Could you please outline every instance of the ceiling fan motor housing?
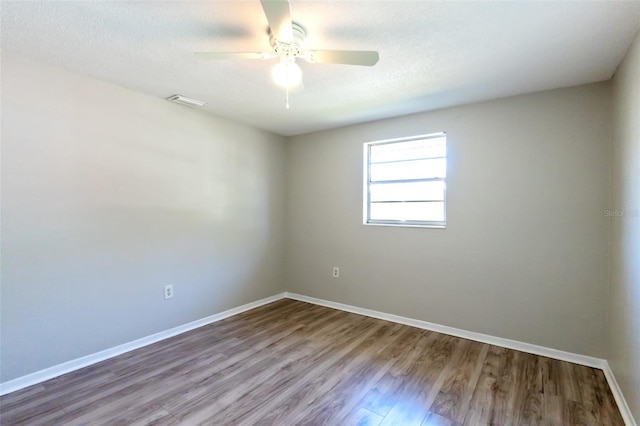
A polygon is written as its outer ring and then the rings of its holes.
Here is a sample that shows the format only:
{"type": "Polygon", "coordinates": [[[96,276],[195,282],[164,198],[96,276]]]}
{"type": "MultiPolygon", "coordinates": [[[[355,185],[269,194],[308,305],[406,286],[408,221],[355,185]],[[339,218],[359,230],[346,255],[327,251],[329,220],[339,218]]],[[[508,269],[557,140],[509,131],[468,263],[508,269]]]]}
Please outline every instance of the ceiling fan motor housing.
{"type": "Polygon", "coordinates": [[[302,52],[302,48],[306,36],[306,32],[303,26],[295,22],[292,22],[292,27],[293,41],[290,43],[283,42],[277,39],[270,28],[269,29],[270,43],[275,52],[279,57],[289,59],[287,60],[294,61],[302,52]]]}

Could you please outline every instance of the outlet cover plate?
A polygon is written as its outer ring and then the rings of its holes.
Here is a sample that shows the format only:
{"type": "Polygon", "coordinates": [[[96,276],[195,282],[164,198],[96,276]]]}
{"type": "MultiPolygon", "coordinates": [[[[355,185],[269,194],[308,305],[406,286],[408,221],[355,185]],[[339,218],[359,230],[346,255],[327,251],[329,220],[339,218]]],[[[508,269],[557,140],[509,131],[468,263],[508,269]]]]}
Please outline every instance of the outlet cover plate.
{"type": "Polygon", "coordinates": [[[174,285],[168,285],[164,286],[164,300],[173,298],[174,293],[173,286],[174,285]]]}

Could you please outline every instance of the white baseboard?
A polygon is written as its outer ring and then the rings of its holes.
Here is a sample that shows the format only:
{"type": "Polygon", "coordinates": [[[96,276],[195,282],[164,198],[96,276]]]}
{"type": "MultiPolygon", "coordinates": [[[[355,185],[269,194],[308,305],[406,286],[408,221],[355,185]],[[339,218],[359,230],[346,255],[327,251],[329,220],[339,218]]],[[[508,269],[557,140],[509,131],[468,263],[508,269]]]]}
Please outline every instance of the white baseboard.
{"type": "Polygon", "coordinates": [[[622,416],[626,426],[638,426],[632,415],[631,411],[615,378],[615,376],[608,362],[605,361],[606,367],[602,368],[612,393],[614,397],[622,416]]]}
{"type": "Polygon", "coordinates": [[[292,299],[363,315],[432,331],[489,344],[534,354],[596,368],[603,369],[606,364],[606,360],[545,347],[513,340],[470,331],[400,316],[381,312],[373,310],[292,293],[285,292],[285,297],[292,299]]]}
{"type": "Polygon", "coordinates": [[[237,307],[176,327],[157,333],[111,348],[44,369],[0,384],[0,396],[31,386],[56,377],[105,360],[119,355],[157,342],[238,314],[284,298],[285,294],[281,293],[237,307]]]}

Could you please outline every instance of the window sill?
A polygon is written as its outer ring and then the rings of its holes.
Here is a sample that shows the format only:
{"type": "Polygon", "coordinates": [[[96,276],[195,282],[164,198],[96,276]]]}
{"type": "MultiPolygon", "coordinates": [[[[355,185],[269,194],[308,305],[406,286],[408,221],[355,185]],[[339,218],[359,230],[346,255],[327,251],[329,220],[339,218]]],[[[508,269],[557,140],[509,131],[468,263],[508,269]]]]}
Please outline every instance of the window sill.
{"type": "Polygon", "coordinates": [[[393,223],[371,222],[364,222],[363,225],[370,226],[381,226],[396,227],[421,228],[442,229],[446,229],[446,225],[428,224],[423,224],[401,223],[393,223]]]}

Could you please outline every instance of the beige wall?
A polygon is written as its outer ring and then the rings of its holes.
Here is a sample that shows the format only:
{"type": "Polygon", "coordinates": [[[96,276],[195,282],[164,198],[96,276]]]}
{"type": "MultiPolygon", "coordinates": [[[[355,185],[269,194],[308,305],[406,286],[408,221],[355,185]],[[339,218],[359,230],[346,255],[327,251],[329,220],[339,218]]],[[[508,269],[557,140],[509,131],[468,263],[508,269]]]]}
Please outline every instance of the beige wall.
{"type": "Polygon", "coordinates": [[[640,32],[617,71],[613,83],[613,103],[614,111],[612,169],[612,195],[611,210],[621,212],[622,216],[613,216],[610,220],[612,224],[611,259],[611,273],[608,327],[608,359],[621,389],[636,420],[640,422],[640,32]]]}
{"type": "Polygon", "coordinates": [[[341,128],[292,138],[287,146],[287,192],[286,288],[293,292],[586,355],[605,357],[605,318],[608,272],[608,220],[603,213],[608,205],[610,145],[610,84],[603,83],[516,97],[341,128]],[[367,226],[362,225],[362,164],[363,142],[444,131],[448,134],[448,222],[446,230],[367,226]],[[332,266],[341,267],[339,280],[331,277],[332,266]]]}
{"type": "Polygon", "coordinates": [[[135,92],[8,55],[5,50],[2,57],[2,251],[1,381],[5,381],[284,291],[282,280],[283,138],[135,92]],[[163,301],[163,285],[175,285],[175,298],[163,301]]]}

